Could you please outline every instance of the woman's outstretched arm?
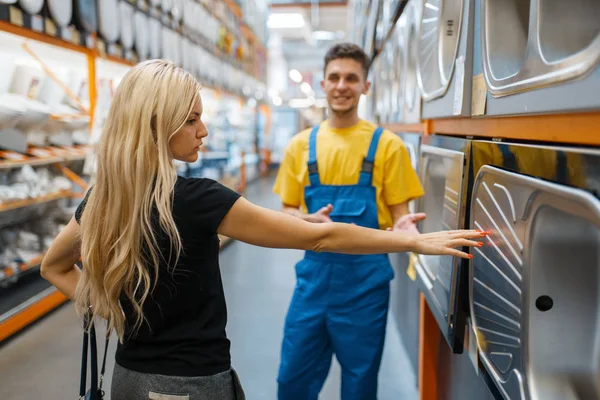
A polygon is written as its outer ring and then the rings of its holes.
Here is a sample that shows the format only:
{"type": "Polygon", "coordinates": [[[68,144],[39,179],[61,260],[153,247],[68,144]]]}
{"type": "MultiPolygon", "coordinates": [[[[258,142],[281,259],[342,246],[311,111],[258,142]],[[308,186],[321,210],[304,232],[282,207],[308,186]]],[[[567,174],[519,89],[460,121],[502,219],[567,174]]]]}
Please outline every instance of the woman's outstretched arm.
{"type": "Polygon", "coordinates": [[[352,254],[368,254],[402,252],[410,251],[421,254],[431,254],[450,255],[468,258],[469,254],[456,249],[465,246],[481,246],[479,242],[472,240],[485,236],[485,233],[472,230],[446,231],[417,235],[359,227],[351,224],[329,223],[314,224],[281,212],[269,210],[253,204],[241,197],[233,206],[220,224],[218,232],[226,236],[257,246],[275,248],[283,248],[352,254]]]}

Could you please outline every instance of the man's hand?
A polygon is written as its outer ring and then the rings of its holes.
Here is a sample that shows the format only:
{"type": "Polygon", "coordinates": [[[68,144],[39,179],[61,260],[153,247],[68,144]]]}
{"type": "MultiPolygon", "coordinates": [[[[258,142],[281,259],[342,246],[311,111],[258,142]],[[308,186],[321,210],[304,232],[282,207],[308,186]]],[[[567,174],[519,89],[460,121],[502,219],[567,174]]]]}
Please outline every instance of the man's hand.
{"type": "Polygon", "coordinates": [[[401,231],[407,233],[414,234],[418,234],[420,233],[417,228],[416,224],[417,222],[426,218],[426,213],[412,213],[410,214],[406,214],[399,218],[394,225],[393,228],[389,228],[386,230],[401,231]]]}
{"type": "Polygon", "coordinates": [[[303,219],[309,222],[317,223],[321,223],[332,222],[332,221],[329,215],[332,211],[333,207],[330,203],[327,206],[323,207],[314,213],[305,215],[303,219]]]}

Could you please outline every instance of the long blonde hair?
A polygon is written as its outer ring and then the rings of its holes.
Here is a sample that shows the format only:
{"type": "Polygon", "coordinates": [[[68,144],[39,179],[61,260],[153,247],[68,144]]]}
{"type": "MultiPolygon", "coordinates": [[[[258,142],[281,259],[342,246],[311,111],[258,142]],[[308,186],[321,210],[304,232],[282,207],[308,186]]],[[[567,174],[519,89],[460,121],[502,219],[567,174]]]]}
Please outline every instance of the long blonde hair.
{"type": "Polygon", "coordinates": [[[170,139],[185,123],[199,98],[200,85],[192,75],[169,61],[151,60],[136,65],[125,76],[116,90],[97,149],[97,174],[82,215],[80,228],[81,236],[82,274],[77,287],[75,299],[78,312],[83,315],[91,305],[94,314],[107,318],[110,330],[114,329],[122,342],[124,338],[126,320],[119,301],[121,294],[125,295],[133,307],[135,317],[131,329],[137,332],[144,320],[142,309],[144,303],[156,284],[160,261],[174,266],[182,249],[181,241],[172,213],[174,187],[177,177],[169,145],[170,139]],[[158,216],[159,227],[170,237],[171,251],[167,254],[161,254],[153,221],[158,216]]]}

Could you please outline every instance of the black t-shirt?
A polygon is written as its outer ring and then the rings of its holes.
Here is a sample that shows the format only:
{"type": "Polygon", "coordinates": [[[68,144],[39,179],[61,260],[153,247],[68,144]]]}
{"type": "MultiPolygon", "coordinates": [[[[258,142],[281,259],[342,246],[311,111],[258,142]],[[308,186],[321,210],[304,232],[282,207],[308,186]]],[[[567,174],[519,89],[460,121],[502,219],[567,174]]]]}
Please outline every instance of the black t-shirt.
{"type": "MultiPolygon", "coordinates": [[[[117,346],[116,362],[123,367],[137,372],[177,376],[205,376],[219,373],[230,369],[230,344],[225,332],[227,312],[219,265],[219,240],[216,231],[222,220],[241,195],[210,179],[190,179],[178,177],[174,190],[173,215],[182,241],[183,251],[175,268],[169,267],[166,262],[160,265],[157,285],[142,307],[146,321],[134,336],[127,328],[124,343],[117,346]]],[[[168,237],[159,229],[155,229],[162,253],[168,261],[170,245],[168,237]]],[[[121,303],[128,322],[132,324],[134,313],[125,296],[121,296],[121,303]]],[[[76,211],[75,218],[79,221],[86,203],[85,199],[76,211]]]]}

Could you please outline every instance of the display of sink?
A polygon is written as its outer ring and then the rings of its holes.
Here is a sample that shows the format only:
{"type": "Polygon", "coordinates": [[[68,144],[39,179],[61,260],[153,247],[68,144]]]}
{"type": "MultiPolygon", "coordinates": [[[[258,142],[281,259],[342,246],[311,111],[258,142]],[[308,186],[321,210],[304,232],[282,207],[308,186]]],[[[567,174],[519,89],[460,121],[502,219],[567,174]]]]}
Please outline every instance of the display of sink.
{"type": "Polygon", "coordinates": [[[427,101],[443,96],[447,91],[452,75],[460,37],[464,3],[464,0],[427,0],[424,5],[420,26],[418,59],[418,81],[421,92],[422,98],[427,101]]]}
{"type": "Polygon", "coordinates": [[[470,270],[470,307],[481,360],[504,397],[513,400],[579,400],[600,398],[600,292],[600,201],[589,192],[484,165],[475,180],[471,205],[471,228],[489,231],[483,249],[475,248],[470,270]]]}
{"type": "Polygon", "coordinates": [[[407,12],[406,29],[406,55],[407,53],[405,68],[403,69],[406,76],[404,91],[403,101],[408,111],[412,111],[415,108],[417,100],[417,91],[418,87],[417,78],[418,49],[417,42],[418,23],[416,14],[413,7],[408,7],[404,10],[407,12]]]}
{"type": "Polygon", "coordinates": [[[600,57],[600,3],[596,0],[481,0],[481,40],[484,75],[490,92],[495,98],[550,85],[580,77],[597,67],[600,57]]]}
{"type": "MultiPolygon", "coordinates": [[[[418,228],[422,233],[458,229],[460,224],[463,187],[463,172],[466,153],[445,148],[423,144],[420,150],[419,174],[426,194],[417,201],[418,212],[423,212],[427,214],[427,218],[419,223],[418,228]]],[[[415,266],[422,289],[433,311],[442,332],[446,333],[452,320],[455,291],[454,277],[459,261],[457,257],[445,256],[417,255],[415,266]]]]}
{"type": "Polygon", "coordinates": [[[400,69],[403,64],[404,66],[404,56],[403,49],[400,45],[399,38],[399,27],[396,27],[394,32],[390,41],[391,56],[392,62],[391,74],[390,78],[391,82],[390,104],[392,116],[392,122],[397,122],[402,120],[402,102],[400,98],[403,91],[404,75],[400,69]]]}

